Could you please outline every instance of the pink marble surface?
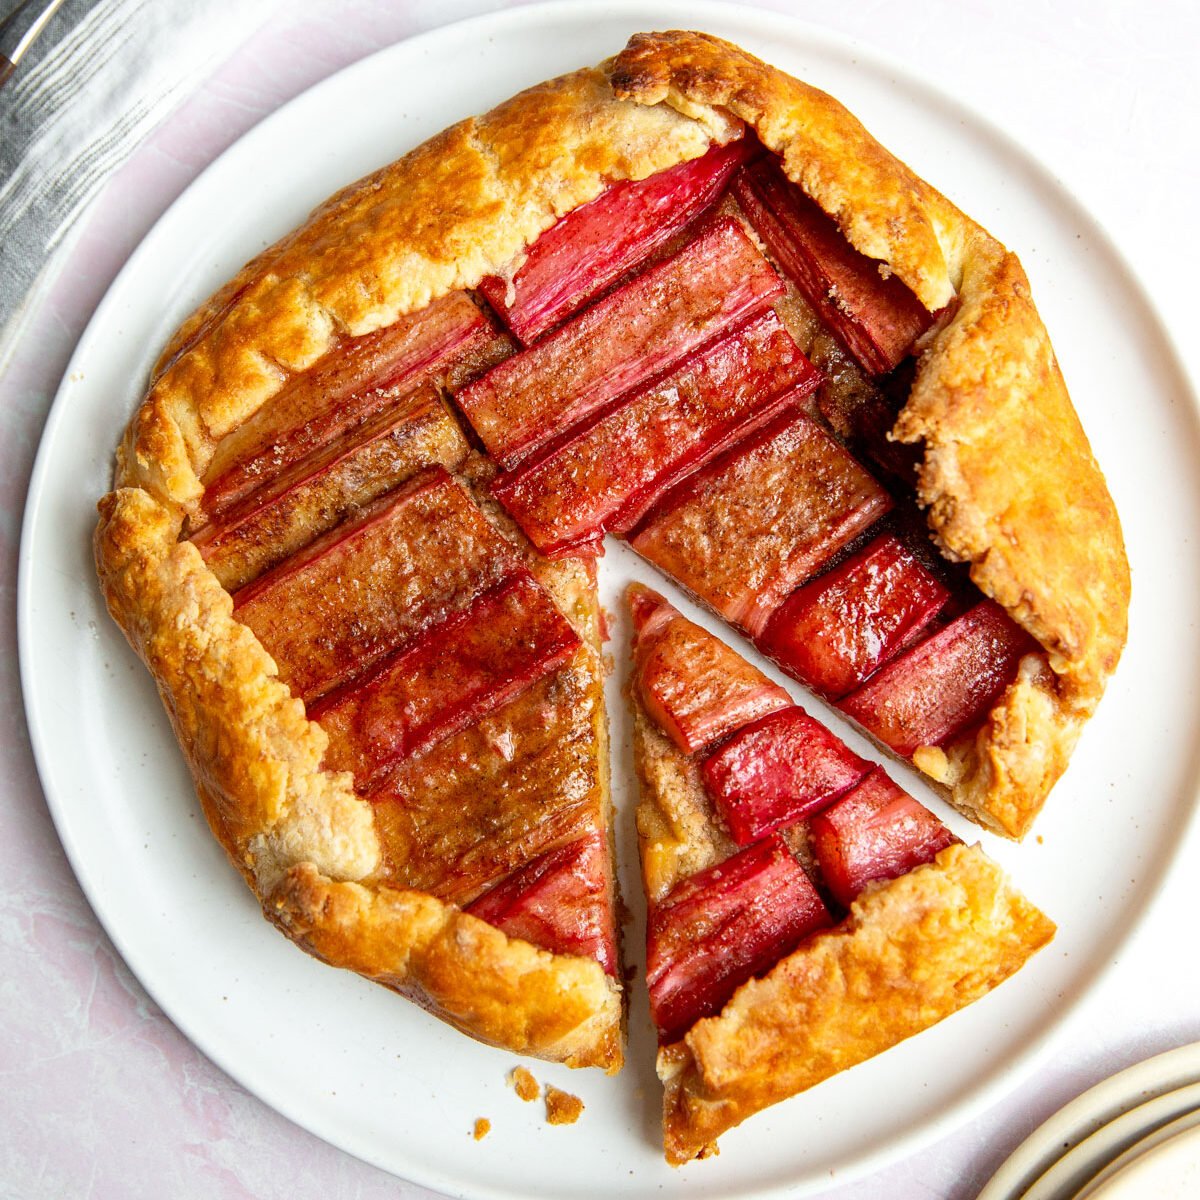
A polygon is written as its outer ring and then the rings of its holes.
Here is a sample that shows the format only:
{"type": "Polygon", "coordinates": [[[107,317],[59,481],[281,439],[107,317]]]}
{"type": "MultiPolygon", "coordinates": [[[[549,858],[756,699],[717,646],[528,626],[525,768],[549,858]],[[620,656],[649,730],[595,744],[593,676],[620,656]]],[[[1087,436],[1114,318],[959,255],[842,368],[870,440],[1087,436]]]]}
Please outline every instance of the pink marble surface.
{"type": "MultiPolygon", "coordinates": [[[[193,95],[116,176],[55,259],[0,386],[0,783],[4,798],[0,863],[0,1196],[125,1198],[330,1196],[341,1200],[432,1195],[355,1160],[287,1122],[246,1092],[198,1053],[144,993],[99,927],[66,862],[49,818],[28,746],[16,662],[16,561],[23,500],[40,431],[70,351],[115,273],[155,219],[212,158],[276,106],[347,63],[413,32],[504,5],[466,0],[410,2],[312,0],[286,8],[193,95]]],[[[1111,231],[1169,316],[1195,378],[1199,355],[1185,335],[1195,327],[1197,252],[1178,232],[1194,226],[1200,103],[1194,60],[1200,25],[1193,3],[1046,4],[1013,0],[1001,9],[981,0],[831,6],[808,1],[761,5],[837,29],[896,56],[1006,127],[1057,172],[1111,231]]],[[[1159,1050],[1200,1038],[1200,975],[1194,945],[1190,880],[1200,861],[1194,844],[1168,883],[1153,915],[1113,972],[1060,1036],[1052,1065],[968,1126],[870,1179],[830,1189],[836,1200],[943,1196],[967,1200],[1022,1137],[1062,1103],[1108,1073],[1159,1050]]]]}

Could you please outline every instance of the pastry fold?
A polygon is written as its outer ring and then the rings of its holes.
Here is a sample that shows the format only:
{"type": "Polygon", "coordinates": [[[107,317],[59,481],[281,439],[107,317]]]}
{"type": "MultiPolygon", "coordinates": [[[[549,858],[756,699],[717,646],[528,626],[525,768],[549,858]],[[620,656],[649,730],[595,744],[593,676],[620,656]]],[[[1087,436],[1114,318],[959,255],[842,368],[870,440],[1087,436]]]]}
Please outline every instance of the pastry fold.
{"type": "Polygon", "coordinates": [[[831,932],[815,935],[762,978],[746,982],[718,1015],[695,1023],[682,1040],[659,1051],[658,1071],[664,1083],[664,1143],[668,1161],[677,1165],[715,1151],[716,1138],[751,1115],[882,1052],[972,1003],[1017,971],[1031,954],[1051,940],[1055,926],[1020,894],[978,846],[954,845],[942,851],[934,862],[884,884],[870,886],[852,906],[849,917],[831,932]]]}
{"type": "MultiPolygon", "coordinates": [[[[490,275],[511,273],[537,235],[617,180],[645,178],[739,135],[748,124],[855,245],[905,281],[931,311],[946,311],[924,348],[913,394],[896,424],[895,437],[925,446],[919,489],[936,542],[1042,644],[969,744],[917,751],[916,763],[945,787],[952,802],[992,829],[1018,838],[1028,829],[1117,661],[1124,639],[1129,582],[1119,525],[1015,257],[875,142],[838,102],[710,36],[680,32],[637,36],[616,59],[528,89],[485,115],[462,121],[321,205],[304,225],[258,256],[182,325],[164,350],[118,450],[113,491],[101,501],[94,553],[109,610],[154,675],[216,835],[274,920],[305,947],[400,989],[478,1038],[569,1061],[619,1065],[620,1003],[599,968],[487,934],[431,897],[402,899],[379,884],[380,848],[370,811],[348,777],[321,770],[326,736],[282,682],[261,643],[233,617],[230,598],[185,538],[198,521],[207,466],[221,438],[252,416],[291,379],[357,337],[490,275]],[[511,1003],[532,1006],[523,1016],[498,1003],[462,1004],[463,988],[477,984],[469,955],[438,957],[423,939],[434,924],[450,939],[468,928],[499,989],[530,971],[547,985],[516,988],[511,1003]],[[397,939],[386,961],[374,956],[385,928],[397,939]],[[573,1033],[564,1027],[563,1006],[576,1014],[573,1033]]],[[[595,598],[563,585],[556,594],[565,608],[595,609],[595,598]]]]}
{"type": "Polygon", "coordinates": [[[1115,668],[1126,640],[1130,579],[1118,515],[1070,398],[1018,258],[875,141],[841,103],[718,39],[695,32],[637,35],[611,65],[615,94],[643,105],[666,106],[701,121],[729,113],[752,127],[764,145],[781,157],[785,174],[834,218],[850,244],[896,274],[940,320],[924,343],[913,388],[891,436],[924,448],[917,492],[936,544],[950,561],[970,563],[971,579],[1041,643],[1045,658],[1030,660],[973,738],[948,750],[923,746],[913,759],[961,811],[993,831],[1018,839],[1028,831],[1115,668]]]}

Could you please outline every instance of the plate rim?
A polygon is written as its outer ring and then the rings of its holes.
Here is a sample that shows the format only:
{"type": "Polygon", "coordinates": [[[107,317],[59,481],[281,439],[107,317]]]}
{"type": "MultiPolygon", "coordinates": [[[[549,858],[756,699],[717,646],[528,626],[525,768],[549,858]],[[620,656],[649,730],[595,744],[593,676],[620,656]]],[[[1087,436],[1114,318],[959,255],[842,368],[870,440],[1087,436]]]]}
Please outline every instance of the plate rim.
{"type": "Polygon", "coordinates": [[[1144,1059],[1100,1080],[1063,1105],[1038,1126],[1006,1158],[975,1200],[1005,1200],[1023,1194],[1075,1149],[1119,1119],[1186,1088],[1200,1087],[1200,1042],[1190,1042],[1144,1059]],[[1164,1085],[1151,1096],[1143,1095],[1165,1079],[1164,1085]],[[1060,1144],[1078,1134],[1077,1139],[1064,1150],[1060,1144]],[[1092,1129],[1098,1111],[1102,1114],[1092,1129]]]}
{"type": "MultiPolygon", "coordinates": [[[[1116,1200],[1120,1192],[1111,1190],[1113,1185],[1123,1189],[1148,1164],[1160,1159],[1164,1152],[1168,1152],[1187,1142],[1200,1140],[1200,1109],[1192,1109],[1148,1133],[1106,1165],[1085,1187],[1074,1200],[1116,1200]]],[[[1126,1198],[1133,1193],[1125,1192],[1126,1198]]],[[[1143,1180],[1139,1187],[1146,1186],[1143,1180]]]]}
{"type": "MultiPolygon", "coordinates": [[[[286,110],[400,48],[418,53],[477,28],[494,35],[552,21],[579,27],[599,18],[657,20],[657,14],[671,12],[697,28],[712,20],[745,25],[764,37],[781,30],[826,52],[864,62],[870,72],[894,72],[914,94],[976,124],[1057,193],[1100,246],[1140,304],[1149,329],[1167,352],[1164,368],[1189,403],[1194,421],[1200,412],[1197,390],[1171,324],[1163,318],[1141,276],[1102,221],[995,117],[944,92],[903,61],[843,33],[788,14],[710,0],[652,0],[544,0],[540,3],[485,13],[441,25],[377,49],[300,92],[262,118],[208,164],[158,216],[104,293],[72,354],[43,426],[27,492],[18,553],[17,604],[18,661],[25,712],[38,775],[57,835],[96,919],[140,984],[194,1047],[249,1093],[314,1136],[395,1176],[398,1171],[352,1137],[316,1131],[289,1098],[261,1081],[248,1082],[242,1069],[159,997],[157,989],[146,982],[147,966],[108,918],[80,848],[70,833],[70,815],[47,782],[55,775],[44,729],[36,714],[37,688],[32,681],[32,564],[35,529],[53,445],[68,408],[69,379],[92,351],[91,344],[130,275],[136,274],[176,207],[211,174],[235,147],[264,133],[286,110]]],[[[838,1166],[838,1183],[848,1183],[898,1161],[969,1122],[1028,1078],[1070,1028],[1085,1001],[1120,967],[1115,951],[1126,945],[1152,913],[1200,829],[1200,771],[1192,769],[1190,806],[1181,817],[1176,843],[1163,854],[1159,876],[1148,883],[1107,944],[1114,953],[1084,973],[1065,997],[1061,1017],[1047,1030],[1031,1039],[1018,1055],[942,1113],[920,1121],[903,1134],[838,1166]]],[[[453,1178],[417,1166],[400,1177],[454,1195],[468,1195],[453,1178]]],[[[774,1196],[808,1194],[824,1185],[788,1183],[711,1194],[774,1196]]],[[[505,1188],[475,1188],[468,1194],[502,1199],[514,1195],[505,1188]]]]}

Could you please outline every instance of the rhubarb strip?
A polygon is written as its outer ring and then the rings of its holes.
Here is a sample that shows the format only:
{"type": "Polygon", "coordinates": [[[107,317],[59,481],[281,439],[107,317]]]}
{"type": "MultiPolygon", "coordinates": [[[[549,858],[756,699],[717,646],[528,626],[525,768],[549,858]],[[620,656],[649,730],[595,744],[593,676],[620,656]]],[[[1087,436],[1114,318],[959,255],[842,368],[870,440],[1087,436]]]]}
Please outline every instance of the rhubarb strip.
{"type": "Polygon", "coordinates": [[[860,685],[876,668],[889,661],[919,637],[950,598],[950,592],[898,538],[886,533],[834,569],[795,591],[773,615],[757,645],[802,683],[828,698],[840,698],[860,685]]]}
{"type": "Polygon", "coordinates": [[[637,265],[655,253],[718,198],[735,169],[746,160],[753,142],[740,138],[689,161],[639,181],[622,181],[611,186],[594,200],[570,212],[539,237],[527,251],[524,263],[510,280],[495,275],[482,281],[479,290],[520,340],[527,345],[575,312],[637,265]]]}
{"type": "Polygon", "coordinates": [[[512,699],[573,654],[582,642],[542,588],[524,571],[480,598],[468,609],[433,627],[416,643],[384,660],[368,676],[357,678],[313,705],[309,714],[330,736],[324,761],[326,769],[352,771],[359,790],[368,792],[391,763],[429,748],[512,699]]]}
{"type": "Polygon", "coordinates": [[[633,547],[731,622],[756,636],[785,597],[893,505],[890,496],[846,451],[807,414],[787,412],[691,476],[667,496],[630,540],[633,547]]]}
{"type": "Polygon", "coordinates": [[[1000,607],[991,601],[983,601],[873,674],[864,685],[840,701],[840,708],[886,745],[902,755],[911,756],[920,746],[937,746],[978,723],[1015,677],[1021,657],[1037,648],[1032,638],[1012,621],[1000,607]]]}
{"type": "Polygon", "coordinates": [[[310,541],[403,482],[424,467],[437,463],[453,470],[462,463],[470,448],[434,386],[427,383],[404,397],[394,409],[385,410],[356,429],[356,442],[336,442],[308,459],[300,460],[269,483],[226,509],[219,520],[209,524],[191,538],[224,587],[233,592],[303,548],[310,541]]]}
{"type": "Polygon", "coordinates": [[[631,528],[667,487],[717,454],[733,434],[743,433],[774,414],[780,393],[794,385],[789,401],[796,402],[815,388],[820,378],[770,309],[734,333],[703,348],[674,371],[635,391],[568,442],[518,467],[498,480],[493,492],[541,551],[556,554],[601,538],[606,530],[631,528]]]}
{"type": "Polygon", "coordinates": [[[895,784],[881,769],[876,768],[859,786],[809,822],[810,839],[826,886],[844,908],[848,908],[869,882],[896,878],[934,859],[941,850],[959,841],[939,819],[895,784]]]}
{"type": "Polygon", "coordinates": [[[252,629],[275,660],[281,678],[308,703],[452,613],[468,606],[475,597],[518,569],[515,552],[443,467],[431,467],[393,494],[376,503],[353,522],[335,529],[234,595],[234,617],[252,629]]]}
{"type": "Polygon", "coordinates": [[[858,252],[844,237],[834,220],[785,177],[775,161],[763,158],[742,169],[734,179],[733,190],[745,214],[776,262],[791,279],[823,320],[871,376],[892,371],[910,352],[915,341],[934,319],[898,277],[883,271],[883,264],[858,252]]]}
{"type": "Polygon", "coordinates": [[[335,442],[357,441],[356,426],[395,405],[406,392],[424,380],[444,376],[453,362],[479,354],[497,337],[491,323],[464,293],[455,292],[370,334],[350,340],[332,351],[313,368],[293,377],[275,397],[221,441],[204,475],[203,511],[210,520],[220,518],[228,508],[252,491],[269,484],[283,469],[335,442]]]}
{"type": "Polygon", "coordinates": [[[696,753],[749,722],[792,706],[788,694],[724,643],[685,618],[657,593],[635,584],[630,593],[636,632],[634,651],[637,684],[647,713],[684,753],[696,753]]]}
{"type": "Polygon", "coordinates": [[[520,695],[422,753],[396,762],[369,795],[384,850],[388,880],[397,886],[426,892],[462,906],[542,852],[577,838],[600,820],[604,801],[597,748],[603,727],[603,693],[591,652],[581,650],[565,664],[543,676],[520,695]]]}
{"type": "Polygon", "coordinates": [[[583,956],[597,960],[607,974],[615,976],[617,968],[616,932],[604,836],[597,830],[568,844],[542,854],[472,903],[465,911],[493,925],[511,937],[518,937],[554,953],[583,956]]]}
{"type": "Polygon", "coordinates": [[[744,846],[782,826],[813,814],[862,781],[872,766],[849,749],[848,745],[798,707],[790,707],[739,730],[700,766],[705,789],[724,818],[737,845],[744,846]]]}
{"type": "Polygon", "coordinates": [[[667,370],[708,341],[765,308],[783,291],[783,284],[735,219],[725,217],[715,221],[680,251],[617,289],[531,348],[497,365],[458,395],[457,402],[494,459],[508,469],[559,434],[655,374],[667,370]]]}
{"type": "Polygon", "coordinates": [[[663,1045],[676,1041],[701,1018],[719,1013],[738,987],[791,952],[809,934],[832,925],[832,919],[811,880],[776,834],[683,881],[649,913],[647,975],[652,1015],[663,1045]]]}

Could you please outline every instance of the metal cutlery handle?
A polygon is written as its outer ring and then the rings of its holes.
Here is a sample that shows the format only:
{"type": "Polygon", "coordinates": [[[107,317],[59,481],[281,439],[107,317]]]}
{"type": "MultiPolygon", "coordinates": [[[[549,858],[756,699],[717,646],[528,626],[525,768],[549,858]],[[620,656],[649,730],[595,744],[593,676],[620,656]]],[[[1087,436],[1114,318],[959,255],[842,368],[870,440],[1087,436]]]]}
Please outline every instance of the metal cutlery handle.
{"type": "Polygon", "coordinates": [[[25,53],[62,4],[64,0],[25,0],[0,25],[0,87],[10,77],[25,53]]]}

